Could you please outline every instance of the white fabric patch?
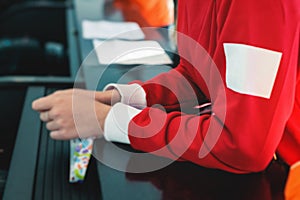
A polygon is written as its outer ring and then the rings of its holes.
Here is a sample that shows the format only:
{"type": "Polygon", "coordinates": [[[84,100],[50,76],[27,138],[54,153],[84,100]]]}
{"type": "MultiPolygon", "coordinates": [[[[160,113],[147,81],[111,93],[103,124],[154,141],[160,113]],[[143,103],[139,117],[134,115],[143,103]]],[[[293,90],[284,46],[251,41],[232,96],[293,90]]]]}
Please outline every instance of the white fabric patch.
{"type": "Polygon", "coordinates": [[[112,106],[106,118],[104,126],[104,137],[107,141],[118,142],[128,144],[130,144],[130,142],[128,134],[128,127],[131,120],[138,114],[142,111],[130,106],[121,103],[117,103],[113,106],[112,106]]]}
{"type": "Polygon", "coordinates": [[[251,95],[265,98],[269,99],[273,88],[276,76],[280,63],[282,53],[262,48],[241,44],[228,43],[224,43],[224,47],[226,60],[226,81],[227,87],[239,93],[251,95]]]}

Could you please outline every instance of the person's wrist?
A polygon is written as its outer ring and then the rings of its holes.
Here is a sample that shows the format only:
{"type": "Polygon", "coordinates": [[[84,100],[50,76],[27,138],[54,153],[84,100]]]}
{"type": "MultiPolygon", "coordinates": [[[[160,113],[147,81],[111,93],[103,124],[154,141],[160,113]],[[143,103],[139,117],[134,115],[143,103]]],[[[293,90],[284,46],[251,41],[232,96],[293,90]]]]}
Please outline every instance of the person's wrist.
{"type": "Polygon", "coordinates": [[[118,90],[116,89],[112,89],[111,92],[112,93],[111,96],[111,105],[113,105],[121,101],[121,96],[118,90]]]}
{"type": "Polygon", "coordinates": [[[110,105],[102,104],[101,102],[100,106],[97,106],[97,108],[98,108],[96,112],[98,121],[101,129],[102,130],[102,134],[104,133],[104,129],[105,121],[109,112],[111,108],[111,106],[110,105]]]}
{"type": "Polygon", "coordinates": [[[119,92],[115,89],[111,89],[113,90],[109,90],[102,92],[97,92],[95,96],[96,101],[109,105],[115,105],[113,104],[117,103],[121,101],[121,96],[119,92]]]}

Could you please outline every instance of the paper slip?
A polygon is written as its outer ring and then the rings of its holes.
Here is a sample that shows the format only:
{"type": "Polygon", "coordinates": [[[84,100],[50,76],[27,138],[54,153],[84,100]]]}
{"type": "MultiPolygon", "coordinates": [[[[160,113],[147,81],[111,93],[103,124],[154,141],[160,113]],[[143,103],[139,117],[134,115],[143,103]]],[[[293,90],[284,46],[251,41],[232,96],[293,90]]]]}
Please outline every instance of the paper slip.
{"type": "Polygon", "coordinates": [[[88,166],[92,152],[93,144],[93,139],[89,138],[90,139],[81,139],[83,140],[78,139],[74,139],[70,141],[70,169],[69,182],[72,183],[83,182],[85,177],[88,166]]]}
{"type": "Polygon", "coordinates": [[[161,46],[160,46],[158,42],[154,41],[135,41],[113,40],[108,40],[104,41],[98,40],[93,40],[93,44],[100,64],[127,64],[125,65],[134,64],[148,64],[153,65],[168,64],[172,64],[172,61],[161,46]]]}
{"type": "Polygon", "coordinates": [[[134,22],[122,22],[100,21],[91,21],[85,20],[82,22],[83,36],[84,38],[89,39],[97,39],[95,38],[102,39],[115,38],[129,40],[141,40],[145,38],[145,36],[138,24],[134,22]]]}

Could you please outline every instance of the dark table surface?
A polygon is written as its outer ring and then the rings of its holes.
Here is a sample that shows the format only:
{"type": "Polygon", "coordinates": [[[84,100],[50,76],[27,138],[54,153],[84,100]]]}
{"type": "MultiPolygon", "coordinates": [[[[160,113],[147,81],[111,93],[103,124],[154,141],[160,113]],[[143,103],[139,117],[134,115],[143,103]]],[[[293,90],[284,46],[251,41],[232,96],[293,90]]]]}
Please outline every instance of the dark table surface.
{"type": "MultiPolygon", "coordinates": [[[[118,144],[112,144],[103,140],[99,140],[95,142],[98,149],[94,151],[94,156],[102,161],[97,163],[102,195],[103,199],[187,199],[248,199],[263,200],[284,199],[283,192],[286,179],[288,173],[287,168],[278,161],[272,161],[266,170],[260,173],[246,174],[243,175],[230,173],[214,169],[204,168],[189,162],[173,162],[161,169],[143,173],[130,173],[125,171],[135,165],[144,166],[151,163],[137,160],[134,156],[131,157],[124,154],[120,154],[110,151],[110,145],[132,152],[133,151],[128,145],[118,144]],[[115,162],[108,162],[102,157],[106,157],[111,160],[117,158],[123,163],[111,164],[115,162]],[[99,156],[95,151],[101,151],[103,156],[99,156]],[[121,169],[124,171],[115,170],[116,168],[121,169]],[[121,168],[119,165],[124,164],[121,168]]],[[[159,162],[164,163],[164,159],[154,156],[148,158],[153,162],[159,162]]]]}

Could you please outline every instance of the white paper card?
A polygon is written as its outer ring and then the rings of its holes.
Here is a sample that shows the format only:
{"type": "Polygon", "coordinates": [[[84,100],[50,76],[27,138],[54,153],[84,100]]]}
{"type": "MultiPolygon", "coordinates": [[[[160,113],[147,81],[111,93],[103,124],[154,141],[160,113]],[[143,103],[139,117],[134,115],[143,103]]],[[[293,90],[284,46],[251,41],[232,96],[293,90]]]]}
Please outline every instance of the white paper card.
{"type": "Polygon", "coordinates": [[[266,98],[270,98],[280,63],[282,53],[266,49],[243,44],[224,43],[224,47],[226,60],[226,81],[227,87],[239,93],[251,95],[266,98]]]}
{"type": "Polygon", "coordinates": [[[145,38],[145,36],[138,24],[134,22],[115,22],[102,20],[100,21],[95,21],[83,20],[82,25],[83,37],[87,39],[102,39],[115,38],[129,40],[141,40],[145,38]]]}
{"type": "Polygon", "coordinates": [[[108,40],[104,41],[98,40],[93,40],[93,44],[100,64],[113,64],[111,63],[120,64],[149,64],[153,65],[166,64],[171,64],[172,61],[161,46],[160,46],[158,42],[154,41],[135,41],[113,40],[108,40]]]}

